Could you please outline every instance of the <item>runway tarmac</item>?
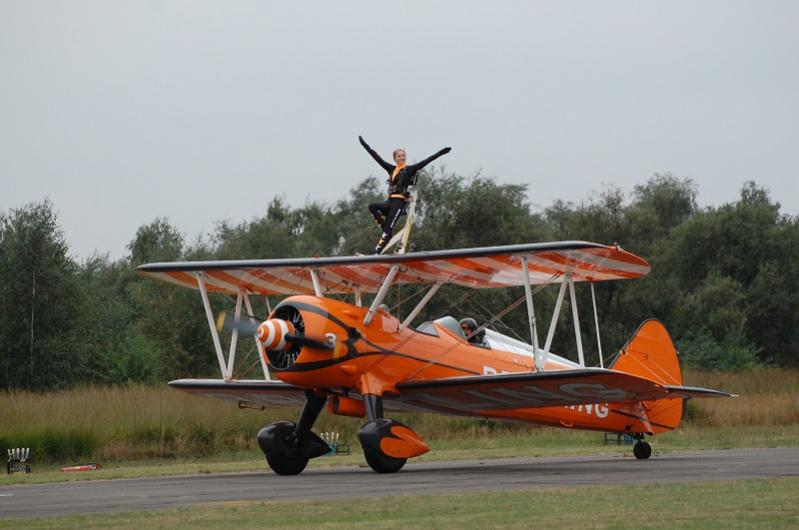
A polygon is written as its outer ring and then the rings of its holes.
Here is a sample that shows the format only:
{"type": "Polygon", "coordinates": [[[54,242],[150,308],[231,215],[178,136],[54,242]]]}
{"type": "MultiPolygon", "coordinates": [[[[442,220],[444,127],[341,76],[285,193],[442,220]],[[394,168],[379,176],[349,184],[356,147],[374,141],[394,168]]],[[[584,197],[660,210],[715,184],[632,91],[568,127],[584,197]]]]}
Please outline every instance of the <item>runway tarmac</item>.
{"type": "Polygon", "coordinates": [[[620,456],[584,456],[500,459],[408,464],[396,475],[379,475],[364,467],[342,467],[309,469],[299,476],[281,477],[268,471],[246,473],[88,481],[42,485],[0,486],[0,517],[28,517],[167,508],[186,504],[244,500],[274,501],[279,500],[327,500],[335,498],[484,490],[503,490],[592,484],[599,485],[722,480],[787,476],[799,476],[799,449],[773,449],[732,450],[666,454],[642,461],[620,456]]]}

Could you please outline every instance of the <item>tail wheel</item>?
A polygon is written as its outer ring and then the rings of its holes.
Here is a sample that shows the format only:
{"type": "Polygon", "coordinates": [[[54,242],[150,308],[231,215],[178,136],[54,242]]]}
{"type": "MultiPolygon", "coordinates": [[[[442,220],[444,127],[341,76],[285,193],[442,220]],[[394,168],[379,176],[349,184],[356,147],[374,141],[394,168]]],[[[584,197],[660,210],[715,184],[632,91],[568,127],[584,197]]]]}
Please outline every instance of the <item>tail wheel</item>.
{"type": "Polygon", "coordinates": [[[405,464],[408,459],[400,459],[387,456],[378,450],[364,448],[364,452],[365,458],[369,466],[377,473],[397,473],[405,464]]]}
{"type": "Polygon", "coordinates": [[[644,441],[638,441],[634,446],[633,450],[634,456],[638,459],[648,459],[651,455],[651,448],[650,444],[644,441]]]}

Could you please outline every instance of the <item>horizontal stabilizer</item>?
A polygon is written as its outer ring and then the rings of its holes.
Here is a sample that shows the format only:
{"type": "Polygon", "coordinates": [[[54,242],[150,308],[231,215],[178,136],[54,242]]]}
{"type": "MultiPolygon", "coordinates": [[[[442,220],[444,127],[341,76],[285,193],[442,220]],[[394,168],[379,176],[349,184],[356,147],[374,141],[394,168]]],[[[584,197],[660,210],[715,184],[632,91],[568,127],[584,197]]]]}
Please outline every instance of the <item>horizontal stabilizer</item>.
{"type": "Polygon", "coordinates": [[[672,385],[667,385],[666,388],[668,391],[670,397],[677,397],[686,399],[695,398],[708,398],[731,397],[738,397],[737,395],[717,390],[697,387],[693,387],[672,385]]]}

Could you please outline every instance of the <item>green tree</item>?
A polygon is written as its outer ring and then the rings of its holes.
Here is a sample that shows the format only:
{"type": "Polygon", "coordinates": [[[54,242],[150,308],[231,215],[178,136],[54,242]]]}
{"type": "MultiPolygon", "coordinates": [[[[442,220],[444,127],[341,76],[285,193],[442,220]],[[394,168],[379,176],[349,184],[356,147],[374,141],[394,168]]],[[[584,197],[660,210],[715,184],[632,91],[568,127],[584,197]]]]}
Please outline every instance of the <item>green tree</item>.
{"type": "MultiPolygon", "coordinates": [[[[208,335],[208,329],[200,297],[196,291],[143,278],[138,278],[126,288],[133,300],[136,322],[143,337],[133,335],[125,346],[139,352],[139,357],[147,358],[150,346],[158,349],[160,365],[157,372],[169,377],[208,376],[213,374],[214,359],[208,335]]],[[[165,219],[159,219],[138,229],[135,237],[128,246],[130,251],[129,262],[133,265],[154,261],[176,261],[198,257],[207,257],[211,254],[201,246],[193,249],[186,249],[183,235],[165,219]]],[[[137,358],[130,361],[133,367],[141,365],[141,359],[137,358]]]]}
{"type": "Polygon", "coordinates": [[[47,200],[39,203],[32,203],[0,216],[0,330],[5,388],[23,387],[30,389],[58,388],[66,386],[77,376],[80,363],[79,339],[75,325],[80,293],[75,280],[77,265],[68,257],[68,246],[57,222],[57,215],[51,203],[47,200]]]}
{"type": "Polygon", "coordinates": [[[107,256],[94,256],[81,265],[77,278],[80,288],[83,293],[79,323],[84,364],[81,370],[81,379],[92,383],[115,384],[130,381],[155,383],[161,380],[161,364],[157,350],[142,332],[134,301],[128,291],[138,280],[129,260],[110,261],[107,256]]]}

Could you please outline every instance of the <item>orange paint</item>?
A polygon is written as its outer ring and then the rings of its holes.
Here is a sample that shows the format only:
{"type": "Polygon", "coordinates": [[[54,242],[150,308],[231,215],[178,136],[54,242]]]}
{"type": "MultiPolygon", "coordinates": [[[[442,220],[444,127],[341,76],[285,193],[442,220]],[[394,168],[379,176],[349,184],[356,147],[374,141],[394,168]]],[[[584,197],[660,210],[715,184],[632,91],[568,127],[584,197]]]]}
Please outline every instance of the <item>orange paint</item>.
{"type": "Polygon", "coordinates": [[[411,458],[429,452],[429,448],[416,433],[405,427],[399,426],[395,426],[390,429],[393,436],[386,436],[380,442],[380,448],[385,454],[394,458],[411,458]]]}

